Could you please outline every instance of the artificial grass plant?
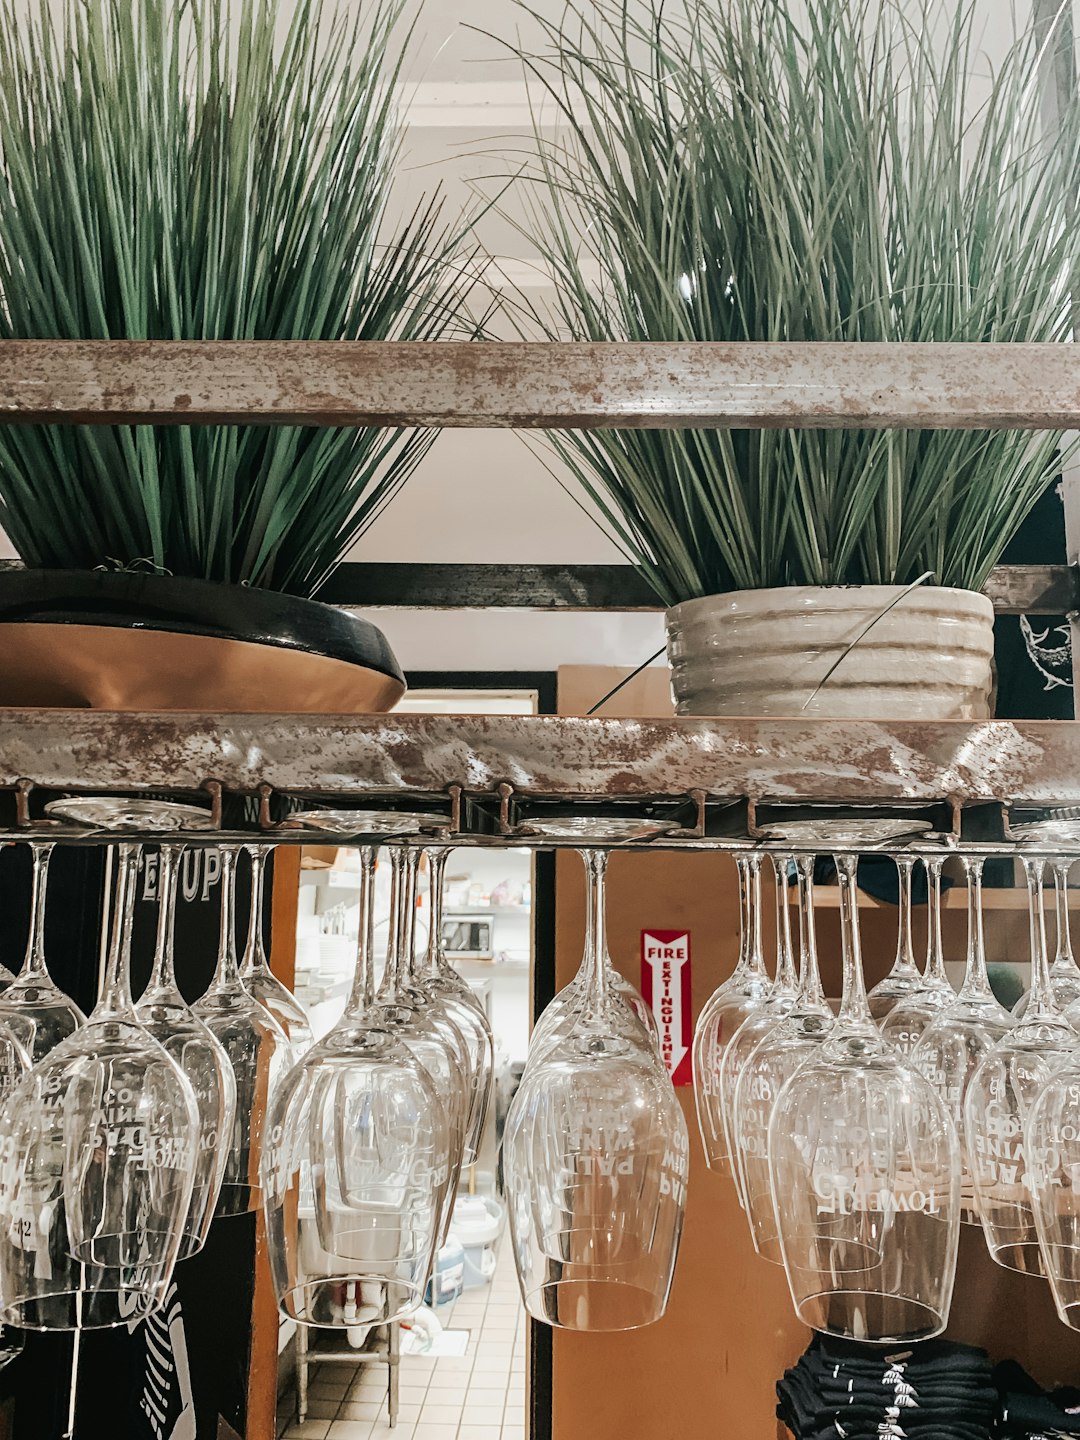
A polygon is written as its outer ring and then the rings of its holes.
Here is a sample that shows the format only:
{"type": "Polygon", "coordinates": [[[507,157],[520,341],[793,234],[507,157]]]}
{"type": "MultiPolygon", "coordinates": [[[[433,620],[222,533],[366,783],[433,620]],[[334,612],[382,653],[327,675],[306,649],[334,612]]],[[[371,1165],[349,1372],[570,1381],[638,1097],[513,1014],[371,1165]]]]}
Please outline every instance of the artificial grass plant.
{"type": "MultiPolygon", "coordinates": [[[[337,7],[316,0],[113,0],[34,0],[31,16],[17,0],[0,0],[0,338],[337,340],[434,339],[461,332],[468,241],[442,223],[438,197],[426,200],[402,223],[388,221],[388,203],[401,143],[394,88],[400,77],[403,0],[337,7]]],[[[135,567],[310,595],[403,483],[431,443],[431,432],[273,427],[52,427],[0,429],[0,522],[28,566],[135,567]]]]}
{"type": "MultiPolygon", "coordinates": [[[[556,23],[522,3],[544,38],[539,47],[515,50],[541,96],[534,143],[524,156],[511,150],[524,232],[537,244],[555,296],[547,306],[517,300],[521,331],[562,339],[613,341],[1058,341],[1072,337],[1080,256],[1074,197],[1080,150],[1080,108],[1067,108],[1052,138],[1041,129],[1037,39],[1022,35],[991,74],[979,47],[979,12],[970,3],[905,5],[899,0],[689,0],[681,7],[656,0],[572,0],[556,23]]],[[[1060,436],[1017,431],[686,430],[568,432],[554,442],[627,556],[640,565],[665,603],[732,589],[795,584],[910,583],[927,573],[936,583],[977,589],[1060,464],[1060,436]]]]}

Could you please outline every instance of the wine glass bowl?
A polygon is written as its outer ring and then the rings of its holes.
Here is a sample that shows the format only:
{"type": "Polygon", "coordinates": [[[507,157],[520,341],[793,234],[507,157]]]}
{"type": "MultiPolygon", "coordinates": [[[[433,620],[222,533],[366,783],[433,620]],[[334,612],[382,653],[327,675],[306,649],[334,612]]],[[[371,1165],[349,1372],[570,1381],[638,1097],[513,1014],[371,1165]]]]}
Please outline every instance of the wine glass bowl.
{"type": "Polygon", "coordinates": [[[772,1109],[785,1083],[824,1041],[832,1030],[836,1019],[823,993],[819,970],[813,902],[814,884],[814,858],[803,855],[797,859],[799,899],[800,963],[800,989],[790,1010],[763,1034],[747,1058],[739,1076],[733,1109],[734,1131],[732,1142],[739,1175],[739,1185],[755,1249],[761,1257],[779,1265],[783,1263],[779,1240],[769,1167],[768,1138],[772,1109]]]}
{"type": "Polygon", "coordinates": [[[1026,858],[1032,979],[1029,1004],[1022,1019],[997,1042],[976,1068],[967,1087],[964,1108],[969,1166],[987,1246],[992,1258],[1004,1267],[1031,1274],[1045,1274],[1037,1233],[1023,1134],[1031,1106],[1056,1069],[1063,1067],[1074,1053],[1080,1038],[1060,1013],[1054,994],[1047,954],[1043,902],[1043,860],[1026,858]]]}
{"type": "Polygon", "coordinates": [[[589,886],[584,995],[573,1029],[550,1036],[540,1059],[527,1067],[506,1118],[503,1159],[512,1247],[523,1299],[530,1316],[550,1325],[580,1331],[630,1330],[656,1321],[666,1310],[682,1226],[688,1161],[688,1138],[682,1111],[653,1044],[608,989],[604,886],[607,852],[582,851],[589,886]]]}
{"type": "Polygon", "coordinates": [[[200,1119],[191,1086],[174,1061],[140,1023],[132,1004],[128,976],[138,848],[127,844],[119,848],[115,912],[102,995],[86,1023],[42,1058],[15,1088],[0,1117],[0,1319],[22,1328],[67,1329],[115,1326],[150,1313],[164,1302],[191,1198],[200,1119]]]}
{"type": "Polygon", "coordinates": [[[218,963],[211,985],[191,1010],[219,1043],[232,1072],[236,1096],[231,1128],[222,1141],[225,1158],[215,1214],[225,1217],[256,1209],[260,1201],[259,1162],[266,1114],[277,1087],[294,1059],[288,1038],[268,1010],[245,988],[239,972],[234,931],[236,847],[221,848],[221,916],[218,963]]]}
{"type": "Polygon", "coordinates": [[[427,1070],[404,1042],[377,1024],[374,1002],[374,853],[361,850],[359,940],[353,985],[341,1020],[290,1072],[275,1097],[261,1166],[272,1276],[281,1311],[301,1324],[336,1327],[349,1323],[344,1297],[353,1296],[351,1311],[359,1323],[389,1323],[420,1305],[446,1214],[452,1140],[447,1110],[427,1070]]]}
{"type": "Polygon", "coordinates": [[[796,1312],[805,1323],[822,1332],[860,1341],[905,1343],[939,1334],[947,1324],[954,1282],[959,1220],[958,1146],[954,1126],[933,1088],[908,1066],[881,1035],[869,1012],[862,973],[853,854],[837,855],[844,956],[844,988],[840,1012],[829,1036],[786,1081],[773,1107],[768,1136],[769,1167],[780,1248],[796,1312]]]}
{"type": "Polygon", "coordinates": [[[162,845],[158,860],[158,919],[154,966],[148,983],[135,1008],[141,1024],[170,1055],[191,1084],[199,1116],[198,1146],[193,1162],[193,1185],[190,1206],[184,1222],[177,1259],[185,1260],[204,1246],[216,1208],[229,1153],[225,1138],[233,1131],[236,1103],[236,1083],[232,1066],[221,1044],[187,1004],[176,983],[174,964],[174,930],[177,872],[182,846],[162,845]]]}

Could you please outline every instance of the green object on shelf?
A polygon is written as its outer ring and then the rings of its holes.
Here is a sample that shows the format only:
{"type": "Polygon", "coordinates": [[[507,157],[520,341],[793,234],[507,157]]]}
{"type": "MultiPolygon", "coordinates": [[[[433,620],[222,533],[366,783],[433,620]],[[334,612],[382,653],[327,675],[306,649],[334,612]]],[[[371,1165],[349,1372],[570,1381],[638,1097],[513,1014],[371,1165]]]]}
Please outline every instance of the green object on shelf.
{"type": "MultiPolygon", "coordinates": [[[[519,226],[539,248],[555,294],[541,305],[521,296],[517,311],[522,332],[583,341],[1064,341],[1072,336],[1080,253],[1074,194],[1080,152],[1080,103],[1065,103],[1051,144],[1041,132],[1038,38],[1029,32],[986,74],[978,8],[970,3],[842,0],[693,0],[685,7],[649,0],[573,0],[553,19],[521,0],[544,39],[519,54],[530,82],[539,89],[534,156],[512,155],[512,182],[525,210],[519,226]]],[[[569,431],[552,442],[598,508],[604,526],[668,604],[726,591],[790,585],[909,584],[924,576],[934,584],[979,590],[1010,538],[1060,468],[1060,436],[1053,433],[810,429],[712,430],[569,431]]]]}
{"type": "MultiPolygon", "coordinates": [[[[402,142],[395,91],[410,26],[402,23],[405,0],[375,0],[361,7],[339,0],[30,0],[0,0],[0,340],[31,338],[147,340],[431,340],[474,333],[463,316],[472,249],[467,226],[446,227],[437,193],[399,222],[387,213],[402,142]]],[[[0,429],[0,522],[26,564],[37,567],[135,569],[256,586],[309,596],[397,492],[434,439],[430,431],[277,427],[73,427],[0,429]]]]}

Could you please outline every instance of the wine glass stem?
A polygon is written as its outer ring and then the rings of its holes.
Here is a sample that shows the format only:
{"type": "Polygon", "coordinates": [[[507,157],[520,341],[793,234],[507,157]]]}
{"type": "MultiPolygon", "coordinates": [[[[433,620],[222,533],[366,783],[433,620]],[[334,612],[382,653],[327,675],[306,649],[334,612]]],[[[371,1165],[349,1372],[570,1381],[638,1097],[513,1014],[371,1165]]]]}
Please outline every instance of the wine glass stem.
{"type": "Polygon", "coordinates": [[[129,1012],[132,1008],[129,967],[135,896],[141,845],[125,843],[116,847],[117,873],[113,923],[111,931],[108,956],[101,997],[96,1011],[98,1015],[114,1015],[129,1012]]]}
{"type": "Polygon", "coordinates": [[[965,972],[961,993],[969,995],[978,994],[991,995],[986,969],[982,904],[982,878],[983,860],[979,857],[965,857],[964,864],[967,880],[968,939],[965,972]]]}
{"type": "Polygon", "coordinates": [[[407,853],[406,862],[406,893],[407,907],[404,914],[405,928],[403,937],[404,951],[404,960],[409,980],[413,981],[419,978],[419,969],[417,953],[417,901],[418,881],[421,853],[418,849],[410,848],[407,853]]]}
{"type": "Polygon", "coordinates": [[[761,889],[760,871],[762,858],[756,854],[736,856],[736,861],[739,877],[740,909],[740,952],[738,968],[762,975],[766,974],[762,946],[761,889]]]}
{"type": "Polygon", "coordinates": [[[253,845],[246,847],[251,860],[251,886],[249,924],[245,950],[241,971],[241,976],[248,976],[268,968],[262,936],[262,924],[266,858],[270,847],[253,845]]]}
{"type": "Polygon", "coordinates": [[[154,964],[148,986],[149,990],[171,987],[175,984],[174,963],[174,936],[178,862],[182,853],[182,846],[162,845],[159,850],[157,879],[158,909],[154,964]]]}
{"type": "Polygon", "coordinates": [[[1024,865],[1028,894],[1030,951],[1031,957],[1031,980],[1030,993],[1026,1015],[1030,1017],[1054,1010],[1047,953],[1043,891],[1044,879],[1044,861],[1037,857],[1024,857],[1024,865]]]}
{"type": "Polygon", "coordinates": [[[443,948],[442,931],[443,927],[445,870],[450,854],[450,847],[440,847],[427,850],[429,865],[429,934],[426,971],[428,975],[435,976],[445,969],[447,964],[443,948]]]}
{"type": "Polygon", "coordinates": [[[237,959],[235,937],[235,898],[237,849],[231,846],[220,848],[221,870],[220,876],[221,894],[221,919],[218,960],[214,984],[233,984],[239,981],[239,969],[237,959]]]}
{"type": "Polygon", "coordinates": [[[913,857],[901,856],[896,859],[899,881],[898,938],[897,951],[894,964],[894,971],[905,971],[914,968],[912,933],[912,874],[915,862],[913,857]]]}
{"type": "Polygon", "coordinates": [[[24,964],[20,978],[38,977],[45,981],[49,979],[45,958],[44,927],[49,864],[53,848],[52,843],[32,842],[31,847],[33,868],[32,877],[30,926],[24,964]]]}
{"type": "Polygon", "coordinates": [[[776,888],[777,963],[776,976],[777,984],[788,991],[794,989],[797,980],[792,938],[788,883],[788,869],[792,856],[783,855],[774,857],[776,888]]]}
{"type": "Polygon", "coordinates": [[[586,957],[586,983],[585,1010],[586,1016],[598,1016],[604,1009],[607,996],[607,952],[605,926],[605,883],[608,860],[608,852],[600,850],[582,850],[581,854],[586,870],[588,928],[590,932],[588,939],[589,947],[586,957]]]}
{"type": "Polygon", "coordinates": [[[941,877],[943,862],[939,857],[926,859],[928,891],[928,914],[927,957],[925,969],[925,978],[940,984],[949,983],[945,969],[941,921],[941,877]]]}
{"type": "Polygon", "coordinates": [[[800,999],[805,1002],[824,1001],[824,991],[821,983],[816,941],[816,923],[814,911],[814,876],[815,858],[809,855],[799,857],[797,862],[799,875],[799,912],[801,969],[800,988],[800,999]]]}
{"type": "Polygon", "coordinates": [[[1068,878],[1073,863],[1069,858],[1057,859],[1053,862],[1055,893],[1056,942],[1055,966],[1065,969],[1071,969],[1076,967],[1071,944],[1068,898],[1068,878]]]}
{"type": "Polygon", "coordinates": [[[390,902],[386,956],[383,975],[378,990],[379,999],[392,1000],[397,994],[399,985],[404,983],[401,939],[402,923],[405,853],[401,846],[391,846],[389,850],[391,875],[390,902]]]}
{"type": "Polygon", "coordinates": [[[862,966],[860,934],[857,905],[857,856],[850,854],[835,856],[839,884],[843,958],[843,989],[838,1020],[849,1026],[867,1025],[875,1029],[869,1008],[862,966]]]}
{"type": "Polygon", "coordinates": [[[359,918],[357,960],[352,988],[346,1005],[345,1014],[358,1019],[374,1001],[374,956],[373,949],[374,927],[374,881],[375,851],[371,846],[360,849],[359,918]]]}

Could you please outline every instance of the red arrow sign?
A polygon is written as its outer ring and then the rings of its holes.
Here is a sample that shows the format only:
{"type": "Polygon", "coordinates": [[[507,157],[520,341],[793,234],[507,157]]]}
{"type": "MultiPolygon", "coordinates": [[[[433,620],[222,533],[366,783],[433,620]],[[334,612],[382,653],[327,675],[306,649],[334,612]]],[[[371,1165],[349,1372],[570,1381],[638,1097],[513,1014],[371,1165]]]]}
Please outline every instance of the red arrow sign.
{"type": "Polygon", "coordinates": [[[642,992],[655,1017],[659,1032],[661,1053],[674,1085],[689,1085],[693,1082],[690,1054],[692,1005],[691,1000],[691,937],[688,931],[642,930],[641,935],[642,992]]]}

